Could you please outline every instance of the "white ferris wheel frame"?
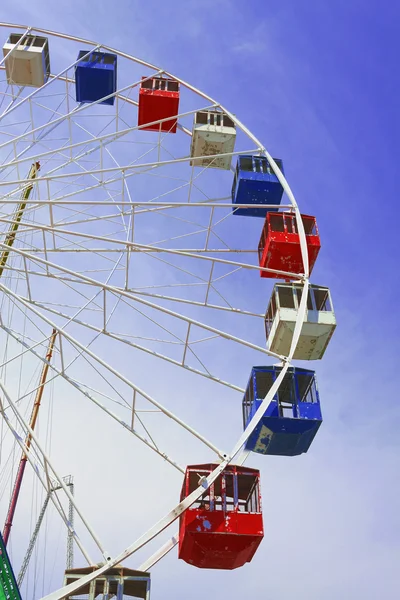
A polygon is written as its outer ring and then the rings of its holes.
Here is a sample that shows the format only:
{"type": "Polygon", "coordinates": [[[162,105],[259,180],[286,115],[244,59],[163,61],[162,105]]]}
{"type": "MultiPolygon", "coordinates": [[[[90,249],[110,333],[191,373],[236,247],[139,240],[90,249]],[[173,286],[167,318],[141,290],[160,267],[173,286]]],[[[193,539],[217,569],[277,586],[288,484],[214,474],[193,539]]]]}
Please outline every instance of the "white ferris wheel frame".
{"type": "MultiPolygon", "coordinates": [[[[290,203],[275,208],[289,208],[295,213],[305,274],[300,275],[267,269],[262,270],[289,276],[304,284],[290,349],[288,356],[278,355],[252,343],[173,311],[155,304],[143,294],[139,296],[107,283],[101,283],[94,278],[79,274],[79,280],[99,290],[104,300],[104,329],[96,328],[89,324],[84,324],[99,334],[104,332],[119,340],[106,331],[106,293],[123,296],[145,306],[152,307],[187,323],[186,353],[191,326],[197,326],[210,333],[259,351],[281,361],[282,369],[254,416],[229,453],[223,451],[104,361],[67,332],[39,311],[40,305],[29,298],[23,298],[0,282],[0,290],[58,331],[62,369],[48,363],[56,377],[61,376],[115,420],[127,429],[181,472],[185,469],[129,426],[77,381],[69,377],[64,368],[62,341],[71,342],[81,353],[85,352],[131,388],[134,394],[139,394],[215,452],[220,463],[208,477],[201,480],[198,488],[176,506],[150,529],[117,556],[110,556],[82,513],[76,501],[11,396],[4,382],[0,380],[0,389],[16,419],[24,432],[32,437],[32,450],[26,453],[28,460],[45,489],[49,491],[55,480],[64,491],[104,558],[104,565],[78,581],[49,594],[42,600],[61,600],[123,561],[156,537],[176,520],[187,508],[191,506],[217,478],[229,463],[243,464],[249,453],[243,449],[247,439],[254,430],[280,385],[291,363],[299,338],[306,313],[309,282],[309,263],[305,232],[299,209],[293,193],[285,177],[269,152],[236,116],[208,95],[173,74],[145,61],[105,45],[77,37],[40,28],[0,22],[0,28],[23,30],[23,39],[33,33],[56,37],[90,46],[88,53],[100,48],[153,70],[150,76],[163,75],[175,79],[184,87],[204,99],[207,104],[202,110],[213,108],[223,111],[251,141],[255,147],[249,150],[266,156],[290,203]],[[39,468],[46,474],[45,479],[40,475],[39,468]]],[[[188,161],[187,158],[120,166],[114,158],[115,168],[84,169],[86,173],[98,177],[99,183],[92,187],[98,188],[106,176],[122,182],[122,199],[117,202],[131,219],[128,229],[133,230],[134,212],[149,210],[148,202],[132,201],[126,182],[136,171],[144,172],[163,165],[188,161]]],[[[210,262],[211,272],[207,290],[208,297],[214,265],[222,264],[261,271],[259,266],[222,258],[207,255],[207,249],[210,225],[205,249],[176,250],[136,243],[132,237],[124,242],[99,235],[79,233],[80,237],[107,243],[111,241],[126,253],[141,252],[163,253],[188,257],[210,262]]],[[[51,75],[43,86],[35,89],[27,96],[18,100],[19,92],[11,100],[0,119],[32,100],[39,92],[57,80],[73,83],[66,75],[80,61],[76,60],[56,75],[51,75]]],[[[21,256],[25,266],[24,273],[29,290],[29,273],[27,259],[47,268],[55,267],[73,279],[78,275],[74,271],[53,263],[49,258],[51,247],[44,258],[34,255],[35,251],[29,248],[13,248],[12,252],[21,256]]],[[[111,196],[108,201],[77,201],[70,193],[50,201],[50,193],[47,200],[35,199],[34,206],[47,206],[51,215],[52,207],[56,204],[116,206],[111,196]]],[[[32,119],[30,133],[39,137],[18,156],[16,150],[17,138],[0,145],[0,149],[9,144],[14,145],[14,158],[0,167],[0,172],[7,166],[15,166],[19,177],[19,166],[26,161],[22,157],[38,140],[49,124],[35,126],[32,119]]],[[[179,535],[175,535],[138,568],[145,571],[151,568],[177,544],[179,535]]],[[[49,495],[57,510],[72,534],[78,546],[89,564],[94,564],[56,497],[49,495]]],[[[0,328],[23,346],[22,355],[29,352],[46,364],[45,359],[15,331],[7,327],[0,319],[0,328]]],[[[103,153],[109,144],[137,127],[93,137],[103,153]]],[[[43,183],[82,175],[82,171],[75,173],[55,173],[65,165],[60,166],[39,179],[43,183]]],[[[71,117],[104,99],[94,103],[77,107],[51,121],[51,132],[59,122],[70,121],[71,117]]],[[[168,361],[239,391],[243,389],[186,365],[163,356],[168,361]]],[[[0,399],[0,411],[22,450],[26,449],[24,442],[17,432],[0,399]]],[[[140,85],[141,80],[117,90],[115,102],[122,101],[137,105],[136,101],[124,95],[126,91],[140,85]]],[[[21,220],[26,231],[32,229],[52,232],[52,226],[37,225],[21,220]]],[[[151,210],[155,211],[172,206],[169,201],[151,201],[151,210]]],[[[62,147],[62,151],[72,155],[72,150],[88,144],[86,140],[62,147]]],[[[209,208],[234,207],[231,202],[207,202],[203,204],[209,208]]],[[[0,187],[14,185],[17,190],[21,188],[21,180],[0,182],[0,187]]],[[[209,304],[213,308],[257,316],[253,313],[209,304]]],[[[199,207],[202,203],[174,202],[174,206],[199,207]]],[[[57,234],[78,235],[74,231],[57,227],[57,234]]],[[[57,149],[38,153],[37,160],[55,153],[57,149]]],[[[16,200],[7,196],[1,200],[3,204],[16,205],[16,200]]],[[[178,122],[178,129],[190,136],[192,132],[178,122]]],[[[13,219],[0,218],[0,224],[13,225],[13,219]]],[[[4,69],[5,62],[17,45],[0,62],[0,69],[4,69]]],[[[174,300],[196,305],[196,301],[174,298],[174,300]]],[[[157,356],[157,353],[131,343],[131,345],[157,356]]],[[[194,114],[197,110],[180,114],[177,118],[194,114]]],[[[92,152],[92,150],[74,158],[74,162],[92,152]]],[[[245,153],[241,151],[228,154],[232,156],[245,153]]],[[[94,251],[83,247],[82,252],[94,251]]],[[[6,247],[0,242],[0,251],[6,247]]],[[[160,293],[159,298],[169,298],[160,293]]],[[[32,181],[24,179],[24,185],[32,181]]]]}

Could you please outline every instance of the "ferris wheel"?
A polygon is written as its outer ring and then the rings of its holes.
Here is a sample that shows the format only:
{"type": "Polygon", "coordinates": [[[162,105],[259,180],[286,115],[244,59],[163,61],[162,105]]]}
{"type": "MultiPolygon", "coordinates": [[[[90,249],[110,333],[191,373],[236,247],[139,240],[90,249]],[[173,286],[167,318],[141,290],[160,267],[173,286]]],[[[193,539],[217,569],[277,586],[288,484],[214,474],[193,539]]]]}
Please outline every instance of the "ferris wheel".
{"type": "Polygon", "coordinates": [[[166,70],[102,44],[36,28],[1,23],[4,56],[0,63],[0,287],[2,356],[0,363],[1,431],[0,488],[7,506],[1,549],[1,581],[20,599],[15,572],[20,566],[6,555],[13,537],[19,492],[25,465],[42,493],[68,531],[69,559],[64,577],[42,594],[49,600],[71,597],[150,597],[150,570],[177,545],[178,557],[193,568],[232,570],[251,561],[264,535],[259,470],[250,467],[252,454],[294,456],[307,452],[323,419],[314,369],[292,365],[292,359],[307,361],[322,358],[336,325],[329,287],[308,282],[321,245],[315,216],[301,214],[284,174],[283,160],[274,157],[228,108],[166,70]],[[135,498],[138,535],[111,553],[76,493],[72,493],[72,480],[61,471],[75,451],[86,469],[88,487],[98,497],[106,482],[116,488],[124,483],[106,474],[108,453],[123,457],[121,472],[138,481],[135,498]],[[150,509],[147,494],[137,492],[147,484],[164,493],[167,510],[150,509]],[[53,394],[45,428],[35,426],[42,394],[53,394]],[[93,456],[88,440],[99,440],[99,454],[93,456]],[[147,464],[157,473],[156,482],[148,483],[147,464]],[[50,411],[58,412],[57,429],[50,411]]]}

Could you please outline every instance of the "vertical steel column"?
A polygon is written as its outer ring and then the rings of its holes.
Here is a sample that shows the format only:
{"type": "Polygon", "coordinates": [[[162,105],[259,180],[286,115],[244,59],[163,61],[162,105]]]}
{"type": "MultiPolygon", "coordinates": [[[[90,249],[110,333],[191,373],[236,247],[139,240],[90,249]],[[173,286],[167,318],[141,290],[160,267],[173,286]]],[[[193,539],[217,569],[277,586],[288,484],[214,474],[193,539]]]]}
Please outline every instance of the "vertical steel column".
{"type": "MultiPolygon", "coordinates": [[[[68,529],[67,538],[67,554],[66,569],[72,569],[74,560],[74,542],[72,530],[68,529]]],[[[71,501],[69,501],[68,520],[73,529],[74,517],[74,507],[71,501]]],[[[72,497],[74,494],[74,486],[72,478],[69,484],[70,490],[72,497]]]]}
{"type": "MultiPolygon", "coordinates": [[[[48,492],[41,510],[26,553],[17,578],[17,585],[20,587],[23,582],[40,530],[50,498],[52,493],[62,489],[60,485],[55,484],[48,492]]],[[[67,543],[67,568],[73,568],[73,547],[71,552],[69,552],[69,548],[67,543]],[[71,567],[68,566],[69,556],[71,563],[71,567]]],[[[73,493],[73,480],[72,476],[67,476],[63,478],[67,486],[70,487],[71,493],[73,493]]],[[[69,513],[69,519],[71,519],[71,504],[70,502],[69,513]]],[[[71,534],[71,539],[73,542],[73,537],[71,534]]],[[[72,514],[72,520],[73,518],[73,512],[72,514]]]]}
{"type": "MultiPolygon", "coordinates": [[[[17,472],[12,495],[7,515],[3,533],[4,544],[7,545],[11,529],[22,482],[27,460],[27,456],[23,452],[17,472]]],[[[34,403],[30,421],[30,427],[34,431],[39,411],[44,388],[46,380],[50,361],[52,356],[55,340],[57,333],[56,329],[53,329],[46,356],[46,362],[43,367],[39,386],[37,390],[34,403]]],[[[31,434],[29,432],[24,443],[28,451],[31,444],[32,438],[31,434]]]]}

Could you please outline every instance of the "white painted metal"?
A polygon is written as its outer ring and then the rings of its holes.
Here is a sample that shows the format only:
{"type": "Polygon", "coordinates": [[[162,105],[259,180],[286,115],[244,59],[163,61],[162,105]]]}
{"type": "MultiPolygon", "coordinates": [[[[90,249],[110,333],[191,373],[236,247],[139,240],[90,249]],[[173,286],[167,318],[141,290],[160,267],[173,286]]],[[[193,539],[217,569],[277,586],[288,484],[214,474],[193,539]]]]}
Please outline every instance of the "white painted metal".
{"type": "Polygon", "coordinates": [[[139,570],[144,571],[148,571],[173,549],[178,543],[179,539],[179,532],[176,532],[174,536],[173,536],[157,551],[148,559],[140,565],[139,570]]]}
{"type": "MultiPolygon", "coordinates": [[[[279,359],[283,357],[263,348],[260,346],[221,330],[215,327],[188,317],[184,315],[166,308],[160,305],[151,302],[122,289],[111,285],[99,282],[80,273],[76,273],[59,265],[52,263],[47,259],[42,259],[37,256],[30,256],[29,253],[25,253],[17,248],[14,248],[14,252],[22,256],[29,256],[31,260],[46,265],[46,269],[50,266],[55,269],[75,276],[86,283],[99,287],[103,290],[108,290],[156,310],[183,321],[194,325],[205,330],[216,334],[221,337],[238,343],[279,359]]],[[[0,283],[0,289],[13,296],[18,297],[8,288],[0,283]]],[[[59,329],[55,324],[47,319],[42,314],[41,318],[56,328],[59,329]]],[[[20,296],[18,300],[25,304],[25,300],[20,296]]],[[[69,336],[64,331],[59,332],[64,336],[69,336]]],[[[236,264],[231,261],[222,261],[231,264],[236,264]]],[[[154,402],[154,400],[148,397],[149,401],[154,402]]],[[[1,242],[0,247],[6,247],[1,242]]],[[[143,392],[139,392],[143,395],[147,397],[143,392]]],[[[31,311],[36,312],[32,307],[31,311]]]]}
{"type": "MultiPolygon", "coordinates": [[[[38,158],[52,165],[41,173],[40,182],[35,184],[36,197],[30,199],[21,227],[21,242],[13,248],[12,257],[5,272],[8,280],[0,285],[3,297],[41,331],[54,322],[46,314],[53,314],[59,326],[59,359],[61,367],[50,365],[55,377],[61,376],[103,411],[180,471],[184,470],[155,444],[157,440],[148,440],[133,428],[141,415],[132,405],[128,424],[99,400],[102,394],[90,391],[68,373],[73,360],[67,358],[65,347],[71,347],[98,369],[115,377],[151,403],[158,409],[214,451],[221,462],[212,474],[188,497],[126,549],[84,579],[88,583],[135,552],[157,536],[186,510],[218,476],[230,461],[244,461],[243,446],[276,392],[293,357],[303,327],[308,289],[308,257],[304,229],[293,193],[270,154],[237,118],[207,95],[173,75],[139,59],[102,45],[104,50],[151,70],[151,75],[164,73],[180,82],[181,87],[205,100],[209,105],[180,115],[180,121],[200,110],[220,111],[228,115],[235,127],[228,127],[250,139],[251,148],[233,152],[235,133],[222,131],[208,132],[230,134],[223,144],[204,159],[205,172],[219,160],[219,168],[229,168],[233,155],[257,152],[265,155],[283,186],[296,217],[305,273],[298,278],[304,285],[288,355],[270,352],[258,344],[217,327],[206,320],[208,313],[233,315],[238,319],[261,315],[233,305],[221,295],[221,305],[208,301],[214,285],[242,269],[259,270],[250,251],[233,247],[217,237],[214,211],[231,212],[231,203],[224,198],[211,198],[204,194],[201,201],[194,200],[194,193],[201,191],[197,173],[176,178],[175,187],[148,200],[130,194],[130,185],[138,175],[163,178],[167,184],[176,177],[164,173],[166,169],[187,169],[192,158],[168,153],[160,135],[154,145],[157,152],[157,161],[147,157],[147,147],[135,159],[122,165],[113,158],[112,146],[140,133],[138,127],[127,124],[118,109],[126,103],[131,108],[138,104],[129,96],[140,80],[117,91],[114,111],[102,129],[92,132],[90,126],[81,124],[80,118],[90,118],[90,106],[63,109],[47,108],[41,99],[41,87],[25,98],[12,93],[0,100],[0,113],[5,120],[12,111],[28,108],[27,130],[9,136],[0,146],[5,156],[1,170],[7,175],[0,181],[4,206],[0,222],[4,227],[13,221],[13,206],[20,196],[22,163],[38,158]],[[188,370],[193,375],[202,375],[242,393],[242,388],[234,383],[222,381],[204,365],[204,372],[186,363],[198,342],[192,332],[197,328],[207,332],[205,339],[227,341],[279,359],[283,366],[280,375],[254,417],[229,454],[220,449],[82,343],[65,329],[70,323],[98,336],[106,336],[188,370]],[[140,218],[173,213],[185,207],[206,212],[208,225],[200,230],[204,235],[204,246],[176,247],[186,234],[146,243],[140,243],[140,218]],[[150,320],[154,325],[162,317],[171,320],[159,330],[171,338],[168,344],[179,344],[182,351],[178,360],[145,344],[167,342],[152,335],[140,340],[127,333],[114,330],[108,317],[120,305],[136,311],[152,311],[150,320]],[[195,282],[179,288],[172,296],[155,286],[137,289],[128,276],[131,266],[140,256],[150,256],[161,261],[166,270],[176,268],[174,261],[187,261],[179,270],[195,282]],[[73,306],[56,299],[36,297],[34,283],[40,277],[65,290],[79,288],[80,303],[73,306]],[[87,253],[108,263],[108,269],[97,265],[89,272],[79,270],[68,262],[75,253],[87,253]],[[202,285],[204,304],[181,293],[191,285],[202,285]],[[34,106],[49,110],[49,121],[34,122],[34,106]],[[222,252],[244,254],[244,262],[219,258],[222,252]],[[183,312],[186,306],[197,310],[204,305],[204,313],[199,319],[183,312]],[[56,139],[54,130],[67,126],[69,139],[56,139]],[[117,285],[107,275],[122,273],[126,286],[117,285]],[[205,278],[198,275],[200,268],[208,261],[210,267],[205,278]],[[179,312],[168,309],[170,299],[180,303],[179,312]],[[82,317],[84,312],[102,316],[100,324],[90,317],[82,317]],[[187,193],[187,200],[174,202],[174,194],[187,193]],[[69,211],[70,217],[60,218],[55,212],[60,209],[69,211]],[[186,325],[183,336],[174,330],[178,323],[186,325]],[[26,296],[17,286],[18,282],[26,283],[26,296]],[[17,146],[20,142],[29,146],[18,154],[17,146]],[[1,104],[4,99],[11,103],[1,113],[1,104]],[[44,207],[48,212],[50,221],[42,220],[44,207]],[[78,140],[72,136],[77,128],[82,133],[78,140]],[[221,245],[213,249],[213,240],[218,239],[221,245]],[[114,206],[107,214],[101,212],[107,206],[114,206]],[[214,275],[217,266],[225,272],[214,275]],[[46,135],[46,146],[38,144],[46,135]],[[100,151],[100,166],[95,155],[100,151]],[[113,166],[104,161],[108,155],[113,166]],[[104,201],[98,194],[104,192],[104,201]]],[[[2,320],[1,328],[37,360],[44,360],[36,349],[37,340],[26,338],[2,320]]],[[[51,96],[53,87],[63,81],[64,95],[73,81],[67,74],[73,64],[45,83],[45,94],[51,96]]],[[[99,43],[35,28],[32,32],[74,41],[98,49],[99,43]]],[[[176,542],[175,536],[145,563],[149,568],[164,556],[176,542]]],[[[49,594],[48,599],[57,600],[78,591],[76,584],[49,594]]],[[[49,463],[37,447],[47,474],[49,463]]],[[[193,219],[180,220],[188,229],[193,226],[193,219]]],[[[178,122],[178,130],[190,135],[188,128],[178,122]]],[[[26,27],[13,25],[11,29],[26,30],[26,27]]],[[[200,151],[193,140],[193,154],[200,151]]],[[[195,127],[192,140],[197,136],[195,127]]],[[[167,289],[175,285],[168,282],[167,289]]]]}
{"type": "Polygon", "coordinates": [[[64,378],[70,385],[76,389],[100,408],[123,427],[128,430],[150,448],[156,452],[166,461],[182,473],[184,473],[185,469],[172,460],[167,454],[162,452],[149,443],[149,441],[138,433],[134,428],[126,423],[104,405],[92,394],[87,391],[82,383],[68,376],[65,371],[65,368],[59,369],[52,363],[47,363],[46,359],[41,356],[32,346],[26,343],[23,338],[19,336],[13,331],[3,325],[0,324],[0,327],[10,335],[14,339],[36,357],[44,363],[49,364],[49,367],[57,374],[55,377],[60,376],[64,378]]]}
{"type": "MultiPolygon", "coordinates": [[[[64,522],[68,530],[73,535],[74,539],[89,565],[93,563],[87,551],[82,544],[77,533],[69,523],[67,516],[59,505],[51,492],[52,486],[51,482],[46,482],[46,478],[40,473],[39,465],[32,456],[32,452],[26,451],[27,460],[28,460],[40,482],[50,497],[57,511],[64,522]]],[[[24,453],[26,449],[25,443],[11,422],[8,416],[0,396],[0,412],[6,424],[14,435],[17,443],[24,453]]]]}
{"type": "MultiPolygon", "coordinates": [[[[171,524],[204,493],[223,471],[228,464],[232,462],[249,436],[255,428],[258,422],[262,417],[269,403],[278,390],[280,385],[289,366],[289,362],[286,362],[283,366],[281,371],[259,408],[234,447],[232,453],[224,459],[206,479],[202,479],[198,488],[195,490],[145,534],[138,539],[119,555],[92,573],[83,578],[78,582],[69,585],[45,597],[43,600],[59,600],[79,591],[82,587],[104,573],[110,568],[120,563],[148,543],[171,524]]],[[[305,303],[302,302],[299,309],[304,311],[305,303]]],[[[304,287],[307,293],[308,287],[306,283],[304,287]]],[[[295,335],[299,336],[299,330],[295,331],[295,335]]]]}
{"type": "MultiPolygon", "coordinates": [[[[30,435],[32,446],[35,446],[35,452],[40,456],[43,467],[47,476],[50,468],[53,478],[64,492],[92,538],[100,550],[104,558],[108,561],[109,554],[104,548],[99,538],[87,521],[82,513],[62,476],[60,476],[53,466],[47,454],[42,447],[35,432],[31,428],[19,409],[17,405],[12,399],[6,387],[0,378],[0,388],[4,397],[7,401],[24,431],[24,435],[30,435]]],[[[49,481],[47,488],[50,493],[53,486],[48,476],[49,481]]],[[[38,475],[38,465],[35,465],[35,471],[38,475]]],[[[24,451],[25,445],[23,442],[22,448],[24,451]]],[[[29,459],[29,450],[26,454],[29,459]]],[[[4,408],[2,410],[4,418],[4,408]]],[[[10,424],[9,419],[6,424],[10,424]]],[[[71,525],[72,533],[73,529],[71,525]]]]}
{"type": "Polygon", "coordinates": [[[201,481],[201,485],[186,498],[174,509],[145,534],[120,554],[92,573],[84,578],[78,583],[71,584],[47,596],[42,600],[60,600],[78,591],[85,585],[104,573],[111,567],[120,563],[153,539],[180,516],[187,508],[201,496],[223,471],[227,464],[233,461],[265,412],[266,408],[276,393],[285,375],[297,344],[305,314],[309,283],[305,280],[299,309],[298,318],[295,328],[292,343],[288,357],[284,362],[280,373],[255,414],[236,444],[232,452],[210,475],[207,479],[201,481]]]}
{"type": "MultiPolygon", "coordinates": [[[[67,230],[56,226],[52,227],[36,224],[33,228],[30,223],[26,223],[21,220],[21,225],[37,230],[53,232],[57,231],[57,233],[94,240],[102,241],[112,243],[120,246],[124,246],[131,251],[159,252],[167,254],[179,255],[199,260],[203,260],[221,264],[230,265],[257,271],[262,271],[284,275],[296,279],[302,278],[299,274],[290,272],[262,267],[246,263],[213,257],[202,256],[203,250],[197,251],[200,253],[196,254],[186,250],[175,250],[158,246],[154,246],[146,244],[141,244],[124,241],[112,238],[67,230]]],[[[3,222],[11,225],[15,221],[8,219],[0,219],[0,223],[3,222]]]]}

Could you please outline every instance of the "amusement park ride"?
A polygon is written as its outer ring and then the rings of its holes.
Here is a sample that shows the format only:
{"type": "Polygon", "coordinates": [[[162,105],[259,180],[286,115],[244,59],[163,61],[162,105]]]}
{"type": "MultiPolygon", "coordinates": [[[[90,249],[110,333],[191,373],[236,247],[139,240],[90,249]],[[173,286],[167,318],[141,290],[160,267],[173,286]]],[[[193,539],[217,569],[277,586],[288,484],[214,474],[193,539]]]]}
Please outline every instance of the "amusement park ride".
{"type": "MultiPolygon", "coordinates": [[[[304,252],[308,253],[309,273],[314,266],[321,246],[316,217],[280,209],[284,188],[282,184],[283,165],[281,160],[270,161],[263,155],[240,154],[233,158],[236,136],[236,123],[225,111],[208,109],[195,112],[189,152],[190,166],[233,171],[231,196],[233,216],[260,218],[259,277],[284,280],[275,284],[265,315],[266,344],[270,351],[284,357],[289,355],[295,330],[304,284],[304,252]],[[236,159],[235,167],[231,166],[232,158],[236,159]]],[[[179,558],[192,566],[208,569],[235,569],[251,561],[264,535],[260,490],[260,472],[242,465],[228,464],[222,472],[180,516],[179,541],[179,558]]],[[[245,451],[268,455],[295,456],[307,452],[322,422],[321,406],[314,370],[289,366],[278,389],[244,444],[245,451]]],[[[175,134],[179,125],[180,82],[163,74],[141,79],[138,97],[138,130],[175,134]]],[[[322,358],[336,326],[329,288],[313,284],[308,287],[305,313],[292,358],[302,360],[317,360],[322,358]]],[[[43,86],[50,76],[49,42],[46,37],[28,35],[21,42],[22,34],[12,33],[3,48],[8,83],[17,86],[43,86]]],[[[107,52],[81,50],[78,55],[75,70],[76,102],[113,105],[117,88],[117,55],[107,52]]],[[[79,595],[86,594],[88,598],[134,597],[148,600],[150,592],[150,577],[148,573],[115,566],[81,587],[79,595]]],[[[252,366],[242,405],[244,431],[252,421],[283,368],[282,364],[252,366]]],[[[23,453],[0,546],[0,575],[3,594],[0,598],[21,600],[6,548],[27,458],[23,453]]],[[[10,230],[4,241],[5,247],[0,260],[0,277],[5,266],[39,168],[36,162],[31,170],[10,230]]],[[[182,502],[218,468],[217,463],[187,465],[181,493],[182,502]]],[[[70,565],[65,574],[65,586],[95,571],[95,567],[74,568],[70,565]]],[[[30,427],[34,429],[40,403],[40,394],[35,400],[30,427]]],[[[46,362],[50,362],[56,332],[54,331],[46,362]]],[[[44,369],[39,389],[41,394],[46,381],[46,369],[44,369]]],[[[29,435],[25,444],[29,451],[29,435]]]]}

